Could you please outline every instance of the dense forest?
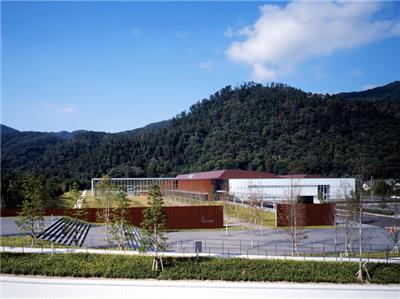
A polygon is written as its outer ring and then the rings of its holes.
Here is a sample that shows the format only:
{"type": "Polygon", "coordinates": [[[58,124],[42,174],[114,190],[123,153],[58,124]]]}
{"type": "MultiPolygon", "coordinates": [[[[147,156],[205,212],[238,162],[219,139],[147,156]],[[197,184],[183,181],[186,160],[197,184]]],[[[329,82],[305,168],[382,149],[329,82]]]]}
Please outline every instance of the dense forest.
{"type": "Polygon", "coordinates": [[[113,177],[143,177],[174,176],[180,173],[228,168],[237,168],[271,172],[279,174],[296,173],[320,174],[326,176],[352,176],[363,172],[366,177],[385,178],[399,177],[400,170],[400,81],[367,91],[329,95],[313,94],[282,84],[270,84],[266,86],[250,82],[235,88],[227,86],[208,98],[198,102],[172,119],[137,129],[114,134],[101,132],[83,131],[50,133],[32,132],[21,132],[2,125],[1,142],[2,199],[5,193],[12,197],[12,186],[18,186],[18,179],[25,174],[35,173],[43,178],[43,182],[56,192],[62,192],[74,179],[87,186],[91,178],[107,174],[113,177]]]}

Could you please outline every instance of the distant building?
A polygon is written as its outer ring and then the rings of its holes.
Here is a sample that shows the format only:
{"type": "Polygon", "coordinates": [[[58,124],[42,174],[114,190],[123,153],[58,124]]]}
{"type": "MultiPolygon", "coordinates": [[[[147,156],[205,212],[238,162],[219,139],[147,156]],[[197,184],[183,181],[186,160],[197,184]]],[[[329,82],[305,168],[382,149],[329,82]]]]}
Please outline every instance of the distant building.
{"type": "MultiPolygon", "coordinates": [[[[189,204],[193,200],[211,201],[216,200],[227,200],[240,204],[250,204],[255,202],[251,199],[256,199],[257,205],[267,209],[273,209],[276,214],[277,227],[282,226],[287,226],[287,200],[294,200],[307,205],[301,205],[304,213],[304,225],[333,225],[335,221],[335,202],[343,200],[355,192],[355,178],[325,178],[318,175],[301,174],[279,175],[263,172],[227,169],[213,171],[193,173],[179,175],[175,178],[111,178],[112,183],[126,188],[128,195],[146,195],[151,185],[157,184],[165,196],[187,200],[189,204]],[[319,203],[328,203],[323,206],[319,203]]],[[[96,187],[103,178],[93,178],[92,183],[92,194],[96,196],[96,187]]]]}
{"type": "Polygon", "coordinates": [[[204,172],[185,174],[179,175],[176,177],[177,181],[178,190],[183,191],[189,191],[207,193],[207,199],[210,201],[214,200],[218,192],[225,191],[229,191],[229,183],[231,179],[250,179],[255,178],[260,179],[273,178],[276,176],[271,173],[260,172],[243,170],[233,170],[230,169],[226,170],[220,170],[204,172]]]}
{"type": "Polygon", "coordinates": [[[317,203],[331,201],[343,200],[355,190],[355,178],[325,178],[318,175],[301,174],[283,175],[280,176],[269,173],[253,171],[237,170],[220,170],[179,175],[176,177],[177,181],[178,190],[186,191],[201,192],[207,193],[208,200],[213,200],[218,198],[218,194],[229,193],[229,196],[235,201],[245,201],[251,196],[255,196],[259,199],[273,202],[284,201],[294,196],[304,203],[317,203]]]}
{"type": "MultiPolygon", "coordinates": [[[[151,184],[158,184],[163,192],[170,195],[185,195],[204,200],[213,201],[225,197],[229,194],[229,199],[235,201],[247,201],[250,196],[254,196],[265,201],[275,202],[284,201],[294,196],[300,201],[306,203],[316,203],[341,200],[350,195],[355,189],[355,178],[326,178],[316,175],[303,174],[277,175],[271,173],[242,170],[225,169],[221,170],[193,173],[179,175],[175,178],[112,178],[111,180],[114,184],[125,186],[129,195],[133,195],[146,194],[151,184]]],[[[96,189],[97,185],[102,179],[100,178],[92,178],[92,194],[96,196],[96,189]]]]}
{"type": "Polygon", "coordinates": [[[264,201],[277,202],[283,201],[296,198],[301,202],[306,203],[317,203],[337,201],[343,200],[355,191],[355,178],[330,178],[314,177],[306,175],[296,175],[292,176],[277,176],[271,179],[233,179],[229,180],[229,194],[234,197],[234,200],[247,200],[251,195],[264,201]]]}

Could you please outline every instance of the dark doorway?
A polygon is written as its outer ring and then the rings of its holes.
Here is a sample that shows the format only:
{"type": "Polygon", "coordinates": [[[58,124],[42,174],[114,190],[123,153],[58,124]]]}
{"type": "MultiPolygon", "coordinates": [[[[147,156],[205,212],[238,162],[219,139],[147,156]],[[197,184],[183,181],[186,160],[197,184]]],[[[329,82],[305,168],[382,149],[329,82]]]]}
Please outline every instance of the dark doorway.
{"type": "Polygon", "coordinates": [[[314,198],[313,196],[299,196],[298,198],[298,202],[300,203],[309,204],[313,204],[314,198]]]}

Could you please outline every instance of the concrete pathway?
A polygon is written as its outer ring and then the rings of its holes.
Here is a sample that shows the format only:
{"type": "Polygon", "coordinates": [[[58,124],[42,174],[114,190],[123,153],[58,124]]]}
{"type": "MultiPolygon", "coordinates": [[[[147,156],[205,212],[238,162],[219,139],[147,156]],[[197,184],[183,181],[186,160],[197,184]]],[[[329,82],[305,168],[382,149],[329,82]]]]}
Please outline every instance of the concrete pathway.
{"type": "Polygon", "coordinates": [[[212,298],[224,299],[245,298],[255,299],[260,298],[284,298],[309,299],[316,298],[333,299],[360,298],[364,299],[375,298],[399,298],[400,286],[396,285],[353,285],[320,284],[310,283],[305,284],[291,283],[259,283],[237,282],[189,281],[167,281],[143,280],[97,279],[57,278],[2,276],[0,298],[120,298],[171,298],[175,299],[212,298]]]}

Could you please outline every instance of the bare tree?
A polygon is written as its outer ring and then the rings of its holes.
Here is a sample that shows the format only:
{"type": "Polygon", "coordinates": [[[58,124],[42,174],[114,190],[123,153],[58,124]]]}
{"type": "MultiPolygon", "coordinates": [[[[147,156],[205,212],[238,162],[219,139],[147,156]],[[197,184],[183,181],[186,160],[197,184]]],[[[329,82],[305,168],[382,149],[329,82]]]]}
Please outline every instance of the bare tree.
{"type": "Polygon", "coordinates": [[[224,197],[223,195],[222,201],[223,199],[223,212],[225,220],[225,235],[228,236],[228,228],[230,220],[230,215],[228,207],[228,201],[229,193],[226,193],[224,197]]]}
{"type": "Polygon", "coordinates": [[[160,257],[159,252],[165,250],[167,245],[166,238],[164,234],[167,217],[163,206],[164,204],[163,198],[160,189],[158,185],[154,185],[150,187],[148,198],[149,207],[144,210],[143,213],[142,231],[144,232],[145,236],[142,240],[142,244],[140,248],[141,251],[145,251],[149,248],[153,248],[156,255],[153,261],[152,270],[159,270],[163,271],[164,268],[161,256],[160,257]]]}
{"type": "Polygon", "coordinates": [[[299,202],[300,189],[298,185],[292,179],[289,187],[286,193],[286,198],[285,202],[287,205],[286,213],[283,213],[278,216],[288,225],[286,230],[290,238],[291,244],[291,254],[294,256],[297,252],[297,248],[299,243],[302,239],[306,238],[306,233],[304,229],[305,219],[305,209],[304,204],[299,202]]]}
{"type": "MultiPolygon", "coordinates": [[[[356,201],[354,192],[350,189],[350,185],[346,182],[341,181],[340,184],[340,199],[343,199],[344,205],[340,206],[344,209],[341,212],[341,216],[343,217],[344,223],[344,233],[345,239],[344,250],[344,254],[347,256],[353,252],[352,245],[352,241],[354,237],[354,232],[356,220],[357,203],[356,201]]],[[[337,230],[335,230],[335,240],[337,240],[337,235],[336,237],[337,230]]]]}
{"type": "Polygon", "coordinates": [[[111,179],[107,176],[103,176],[101,181],[97,184],[96,188],[98,192],[98,196],[97,198],[102,200],[104,205],[103,209],[98,211],[97,216],[98,221],[104,223],[105,233],[105,238],[108,243],[109,239],[108,233],[109,227],[111,220],[111,213],[110,213],[113,200],[115,196],[115,187],[112,183],[111,179]]]}
{"type": "Polygon", "coordinates": [[[248,221],[250,225],[251,237],[251,247],[254,247],[254,232],[256,228],[257,225],[261,226],[261,235],[262,233],[262,229],[264,214],[262,208],[261,192],[259,188],[255,185],[250,183],[250,189],[249,187],[250,192],[249,197],[249,214],[248,221]]]}
{"type": "Polygon", "coordinates": [[[252,249],[254,246],[254,232],[255,226],[257,219],[257,199],[255,194],[253,193],[251,193],[249,197],[250,202],[249,205],[250,213],[249,222],[250,226],[251,244],[252,249]]]}
{"type": "Polygon", "coordinates": [[[113,210],[111,214],[111,233],[113,238],[117,243],[119,249],[124,249],[126,239],[125,232],[126,227],[129,223],[128,214],[129,200],[126,195],[126,188],[122,186],[118,186],[120,187],[116,189],[115,201],[117,206],[113,210]]]}
{"type": "Polygon", "coordinates": [[[389,239],[393,242],[393,246],[391,252],[394,253],[399,253],[400,239],[400,227],[398,226],[389,226],[391,227],[386,227],[388,234],[389,239]]]}

